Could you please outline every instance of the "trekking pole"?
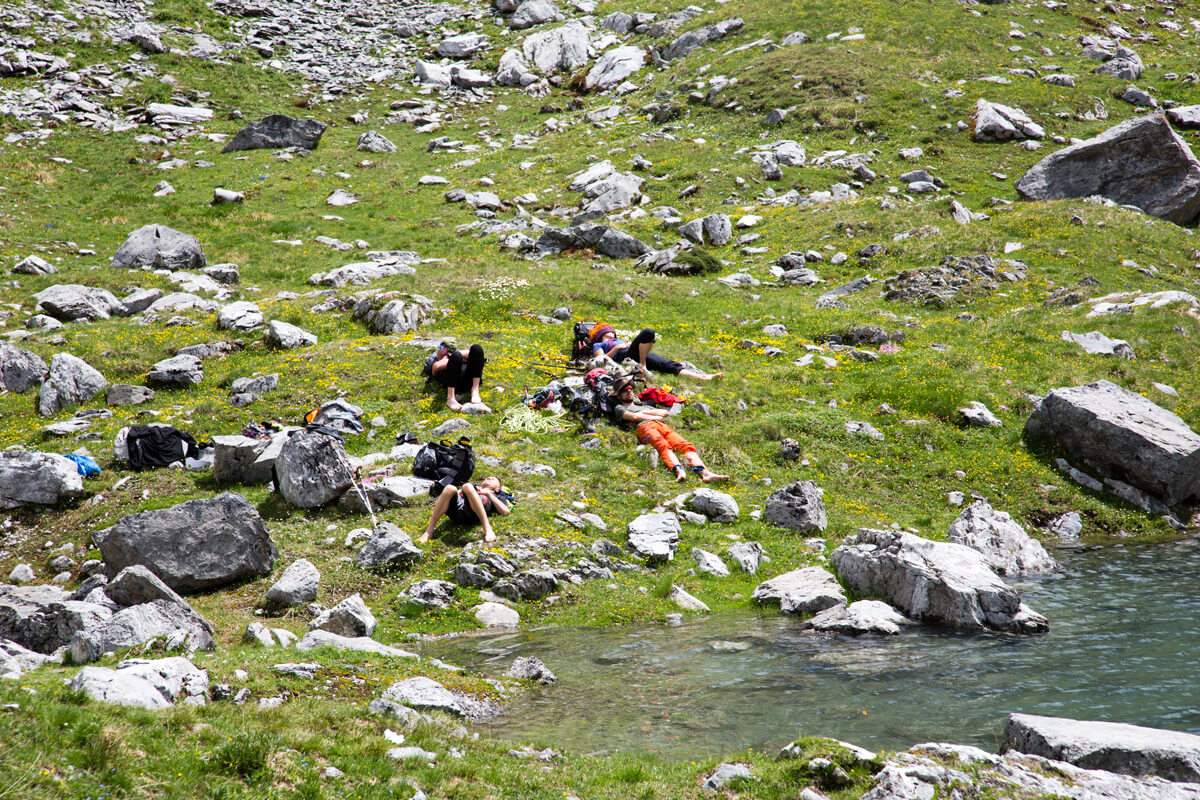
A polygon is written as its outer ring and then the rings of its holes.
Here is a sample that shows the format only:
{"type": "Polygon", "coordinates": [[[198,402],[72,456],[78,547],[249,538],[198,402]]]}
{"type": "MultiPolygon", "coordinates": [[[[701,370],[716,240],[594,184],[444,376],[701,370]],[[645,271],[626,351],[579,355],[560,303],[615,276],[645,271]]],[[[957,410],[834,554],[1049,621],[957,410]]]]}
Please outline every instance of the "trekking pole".
{"type": "Polygon", "coordinates": [[[365,484],[360,485],[361,477],[356,481],[356,472],[350,466],[346,460],[339,457],[339,462],[348,473],[351,480],[351,485],[359,496],[368,512],[372,520],[373,528],[378,528],[378,521],[374,513],[365,488],[365,484]]]}

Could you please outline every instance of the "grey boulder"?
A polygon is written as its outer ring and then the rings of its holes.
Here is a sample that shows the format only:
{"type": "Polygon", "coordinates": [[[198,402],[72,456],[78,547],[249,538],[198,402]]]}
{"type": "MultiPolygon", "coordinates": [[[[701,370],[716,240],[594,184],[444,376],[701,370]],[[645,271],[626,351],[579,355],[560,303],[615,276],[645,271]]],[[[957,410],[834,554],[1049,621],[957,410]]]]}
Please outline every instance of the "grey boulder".
{"type": "Polygon", "coordinates": [[[1099,195],[1119,204],[1132,205],[1151,215],[1182,225],[1192,224],[1200,213],[1200,165],[1185,141],[1173,131],[1162,113],[1154,113],[1128,120],[1094,137],[1051,154],[1032,167],[1015,185],[1018,195],[1027,200],[1042,201],[1080,198],[1099,195]]]}
{"type": "Polygon", "coordinates": [[[264,323],[264,317],[258,305],[248,301],[236,301],[220,308],[217,317],[218,327],[225,330],[249,331],[259,327],[264,323]]]}
{"type": "Polygon", "coordinates": [[[297,326],[278,320],[272,320],[269,324],[265,339],[268,346],[279,350],[294,349],[300,347],[315,345],[318,341],[317,337],[297,326]]]}
{"type": "Polygon", "coordinates": [[[198,357],[189,355],[178,355],[156,362],[145,378],[150,385],[160,388],[173,388],[188,387],[200,384],[203,380],[203,366],[201,361],[198,357]]]}
{"type": "Polygon", "coordinates": [[[276,488],[286,501],[301,508],[318,508],[336,501],[353,483],[352,470],[342,444],[338,439],[321,433],[304,431],[292,435],[284,442],[274,463],[276,488]]]}
{"type": "Polygon", "coordinates": [[[1140,395],[1104,380],[1080,386],[1051,390],[1026,422],[1024,430],[1027,435],[1048,440],[1064,451],[1068,459],[1077,466],[1135,487],[1172,506],[1195,496],[1200,489],[1200,437],[1181,418],[1140,395]]]}
{"type": "Polygon", "coordinates": [[[223,148],[222,153],[226,153],[256,149],[278,149],[296,147],[308,150],[316,149],[327,125],[320,121],[309,119],[296,119],[280,114],[271,114],[258,121],[247,124],[223,148]]]}
{"type": "Polygon", "coordinates": [[[740,30],[744,24],[740,17],[723,21],[716,24],[682,34],[661,51],[660,55],[663,60],[672,61],[684,56],[709,43],[720,39],[729,34],[740,30]]]}
{"type": "Polygon", "coordinates": [[[431,678],[418,676],[391,684],[383,693],[383,699],[394,701],[418,710],[429,711],[440,711],[460,716],[471,716],[480,703],[463,695],[452,692],[431,678]]]}
{"type": "Polygon", "coordinates": [[[200,269],[206,265],[206,258],[198,240],[194,237],[163,225],[150,224],[131,232],[111,260],[111,267],[179,270],[200,269]]]}
{"type": "Polygon", "coordinates": [[[310,630],[321,630],[348,638],[370,637],[376,626],[376,619],[357,592],[335,606],[323,612],[310,622],[310,630]]]}
{"type": "Polygon", "coordinates": [[[0,508],[13,509],[28,505],[55,506],[63,501],[78,498],[84,494],[82,479],[74,462],[58,454],[35,452],[5,451],[0,453],[0,508]]]}
{"type": "Polygon", "coordinates": [[[277,612],[314,601],[317,596],[320,579],[320,572],[309,560],[301,558],[293,562],[267,591],[264,605],[268,611],[277,612]]]}
{"type": "Polygon", "coordinates": [[[1054,717],[1020,714],[1011,714],[1007,720],[1001,752],[1015,751],[1069,763],[1082,768],[1135,776],[1156,776],[1177,782],[1200,783],[1200,736],[1174,731],[1104,721],[1085,721],[1054,717]]]}
{"type": "Polygon", "coordinates": [[[822,567],[811,566],[794,570],[759,584],[750,598],[763,605],[778,605],[782,614],[801,615],[812,614],[832,607],[847,604],[844,592],[834,576],[822,567]]]}
{"type": "Polygon", "coordinates": [[[59,648],[69,645],[76,632],[100,629],[111,619],[113,612],[111,607],[83,601],[70,599],[71,595],[55,586],[47,585],[15,586],[0,585],[0,639],[6,639],[38,653],[50,654],[59,648]]]}
{"type": "Polygon", "coordinates": [[[71,689],[84,692],[93,701],[145,708],[154,710],[168,707],[176,701],[191,698],[203,699],[207,693],[209,685],[207,672],[196,667],[185,658],[176,656],[152,661],[132,659],[121,662],[116,669],[86,666],[68,683],[71,689]]]}
{"type": "Polygon", "coordinates": [[[547,0],[522,0],[509,20],[509,27],[515,30],[522,30],[549,22],[560,21],[564,18],[555,5],[547,0]]]}
{"type": "Polygon", "coordinates": [[[681,529],[678,519],[674,514],[663,512],[641,515],[627,524],[628,548],[637,555],[650,561],[672,561],[678,545],[681,529]]]}
{"type": "Polygon", "coordinates": [[[114,384],[107,387],[105,395],[105,401],[107,405],[117,407],[143,404],[154,399],[155,393],[152,389],[142,386],[127,384],[114,384]]]}
{"type": "Polygon", "coordinates": [[[63,322],[79,320],[105,320],[115,316],[124,316],[128,310],[122,302],[106,289],[75,284],[55,284],[35,294],[39,311],[63,322]]]}
{"type": "Polygon", "coordinates": [[[589,43],[587,28],[577,20],[556,28],[538,32],[526,37],[522,45],[524,57],[530,62],[543,74],[562,72],[570,73],[587,63],[589,43]]]}
{"type": "Polygon", "coordinates": [[[727,553],[738,565],[743,572],[754,575],[762,564],[770,560],[765,554],[762,545],[756,542],[737,542],[727,547],[727,553]]]}
{"type": "Polygon", "coordinates": [[[762,517],[765,522],[799,532],[824,531],[828,524],[822,497],[822,490],[812,481],[801,480],[795,482],[772,493],[766,501],[762,517]]]}
{"type": "Polygon", "coordinates": [[[160,599],[120,609],[101,627],[75,633],[70,644],[71,659],[76,663],[85,663],[95,660],[105,653],[144,644],[156,639],[164,639],[166,649],[211,650],[215,648],[212,626],[186,603],[168,599],[160,599]]]}
{"type": "Polygon", "coordinates": [[[557,682],[557,678],[541,660],[535,657],[519,657],[514,660],[507,673],[511,677],[538,682],[544,685],[549,685],[557,682]]]}
{"type": "Polygon", "coordinates": [[[893,530],[860,529],[857,534],[847,537],[831,556],[831,560],[849,590],[860,596],[880,597],[912,619],[967,630],[997,630],[1018,633],[1042,633],[1050,628],[1046,620],[1022,604],[1018,592],[1003,582],[989,567],[982,554],[963,545],[929,540],[915,535],[893,530]]]}
{"type": "Polygon", "coordinates": [[[644,67],[648,55],[642,48],[632,45],[628,45],[611,49],[602,55],[585,77],[584,83],[586,90],[607,90],[619,85],[632,75],[644,67]]]}
{"type": "Polygon", "coordinates": [[[713,522],[722,523],[731,523],[737,521],[741,512],[735,499],[729,494],[708,488],[701,488],[694,491],[686,502],[688,508],[701,514],[713,522]]]}
{"type": "Polygon", "coordinates": [[[357,142],[356,149],[360,151],[378,153],[392,153],[397,151],[397,146],[381,133],[373,130],[362,133],[357,142]]]}
{"type": "Polygon", "coordinates": [[[692,556],[696,563],[696,572],[703,574],[708,574],[720,577],[726,577],[730,575],[730,571],[718,555],[697,547],[692,549],[692,556]]]}
{"type": "Polygon", "coordinates": [[[970,505],[949,527],[949,541],[965,545],[981,553],[990,567],[999,575],[1015,575],[1053,571],[1058,565],[1039,542],[1033,539],[1008,513],[994,510],[986,500],[978,500],[970,505]]]}
{"type": "MultiPolygon", "coordinates": [[[[365,495],[370,504],[370,509],[375,511],[393,507],[406,507],[419,504],[428,499],[429,491],[433,484],[431,480],[409,476],[391,476],[372,481],[361,487],[365,491],[365,495]]],[[[346,491],[337,502],[339,511],[349,514],[368,514],[368,509],[360,490],[346,491]]]]}
{"type": "Polygon", "coordinates": [[[468,33],[446,38],[439,43],[435,49],[438,56],[445,58],[468,59],[487,48],[490,40],[486,34],[468,33]]]}
{"type": "Polygon", "coordinates": [[[104,391],[108,384],[103,375],[80,358],[67,353],[58,353],[52,357],[47,378],[39,389],[37,401],[39,415],[48,417],[55,415],[66,407],[85,403],[104,391]]]}
{"type": "Polygon", "coordinates": [[[903,627],[911,626],[915,623],[884,602],[876,600],[861,600],[847,605],[835,606],[822,611],[805,622],[804,626],[818,631],[838,633],[855,636],[865,634],[888,635],[898,635],[903,627]]]}
{"type": "Polygon", "coordinates": [[[47,373],[48,368],[45,362],[35,353],[6,342],[0,342],[0,390],[21,394],[40,384],[47,373]]]}
{"type": "Polygon", "coordinates": [[[273,478],[273,468],[275,459],[287,438],[287,433],[280,433],[269,439],[257,439],[239,435],[213,436],[214,447],[213,476],[218,484],[229,484],[256,485],[270,482],[273,478]]]}
{"type": "Polygon", "coordinates": [[[425,608],[448,608],[453,602],[456,586],[452,583],[441,580],[432,579],[417,581],[412,584],[401,593],[402,598],[425,608]]]}
{"type": "Polygon", "coordinates": [[[413,565],[422,557],[423,551],[414,544],[409,535],[391,522],[380,522],[355,558],[355,565],[367,569],[403,569],[413,565]]]}
{"type": "Polygon", "coordinates": [[[993,103],[980,99],[976,102],[974,140],[978,142],[998,142],[1028,139],[1042,139],[1045,135],[1044,129],[1038,125],[1021,109],[993,103]]]}
{"type": "Polygon", "coordinates": [[[111,574],[136,564],[145,566],[176,592],[187,593],[219,588],[241,580],[268,575],[278,555],[265,523],[252,505],[241,495],[225,493],[212,498],[189,501],[164,509],[141,512],[124,517],[111,527],[94,533],[93,538],[111,574]]]}
{"type": "Polygon", "coordinates": [[[296,645],[297,649],[303,652],[321,648],[331,648],[336,650],[372,653],[397,658],[418,658],[416,654],[386,645],[365,636],[353,637],[343,636],[323,630],[310,630],[296,645]]]}

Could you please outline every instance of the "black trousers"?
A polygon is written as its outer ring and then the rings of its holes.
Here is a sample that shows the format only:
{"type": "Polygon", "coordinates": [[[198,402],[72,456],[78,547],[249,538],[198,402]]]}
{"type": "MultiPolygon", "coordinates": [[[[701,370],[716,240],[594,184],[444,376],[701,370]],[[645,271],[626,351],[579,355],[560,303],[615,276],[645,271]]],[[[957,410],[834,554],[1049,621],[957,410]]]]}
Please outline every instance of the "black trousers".
{"type": "MultiPolygon", "coordinates": [[[[627,347],[613,350],[609,355],[615,362],[619,363],[628,357],[638,362],[639,345],[644,344],[653,344],[656,340],[656,335],[654,329],[642,329],[627,347]]],[[[649,369],[658,372],[675,375],[679,374],[684,367],[678,362],[662,357],[651,351],[646,357],[646,364],[649,369]]]]}

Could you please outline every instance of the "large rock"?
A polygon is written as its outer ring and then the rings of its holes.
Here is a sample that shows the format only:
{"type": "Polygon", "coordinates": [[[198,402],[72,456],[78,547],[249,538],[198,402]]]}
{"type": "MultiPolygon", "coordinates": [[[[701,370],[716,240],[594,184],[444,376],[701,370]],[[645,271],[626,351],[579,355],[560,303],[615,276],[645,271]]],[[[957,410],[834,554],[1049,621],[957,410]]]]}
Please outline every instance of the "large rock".
{"type": "Polygon", "coordinates": [[[262,326],[264,319],[263,315],[258,305],[249,301],[236,301],[220,308],[218,315],[218,327],[226,330],[249,331],[262,326]]]}
{"type": "Polygon", "coordinates": [[[564,18],[555,5],[547,0],[522,0],[509,20],[509,27],[515,30],[523,30],[547,22],[560,21],[564,18]]]}
{"type": "Polygon", "coordinates": [[[585,88],[589,90],[607,90],[619,85],[645,65],[647,54],[642,48],[632,45],[627,45],[609,50],[600,57],[585,78],[585,88]]]}
{"type": "Polygon", "coordinates": [[[672,61],[687,55],[706,44],[720,39],[729,34],[740,30],[744,24],[740,18],[735,18],[680,35],[661,51],[660,56],[667,61],[672,61]]]}
{"type": "Polygon", "coordinates": [[[627,527],[629,549],[637,555],[650,561],[671,561],[678,546],[681,529],[678,519],[674,514],[664,512],[644,514],[631,521],[627,527]]]}
{"type": "Polygon", "coordinates": [[[767,499],[762,517],[765,522],[799,532],[823,531],[828,524],[820,488],[811,481],[802,480],[795,482],[772,493],[767,499]]]}
{"type": "Polygon", "coordinates": [[[111,260],[111,267],[179,270],[203,268],[208,263],[197,238],[162,225],[150,224],[131,232],[111,260]]]}
{"type": "Polygon", "coordinates": [[[1045,135],[1044,129],[1038,125],[1021,109],[992,103],[979,98],[976,104],[974,138],[976,142],[998,142],[1027,139],[1042,139],[1045,135]]]}
{"type": "Polygon", "coordinates": [[[283,445],[275,462],[276,488],[286,501],[301,508],[319,508],[335,501],[353,484],[352,467],[339,439],[317,432],[300,432],[289,437],[283,445]]]}
{"type": "Polygon", "coordinates": [[[190,355],[177,355],[155,363],[147,374],[146,379],[150,385],[160,388],[171,388],[188,387],[200,384],[203,380],[203,364],[198,357],[190,355]]]}
{"type": "Polygon", "coordinates": [[[376,619],[359,594],[355,593],[335,606],[323,612],[310,622],[310,630],[321,630],[347,638],[370,637],[376,628],[376,619]]]}
{"type": "Polygon", "coordinates": [[[1057,568],[1057,563],[1039,542],[1031,538],[1023,528],[1006,512],[995,511],[986,500],[978,500],[970,505],[949,527],[949,538],[951,542],[965,545],[981,553],[990,567],[1000,575],[1015,575],[1051,571],[1057,568]]]}
{"type": "MultiPolygon", "coordinates": [[[[220,484],[236,483],[246,485],[255,485],[269,482],[273,477],[274,457],[260,464],[259,460],[274,440],[252,438],[240,435],[212,436],[214,447],[213,478],[220,484]]],[[[285,436],[281,436],[279,443],[281,448],[285,436]]]]}
{"type": "Polygon", "coordinates": [[[1021,603],[1019,594],[992,571],[981,554],[963,545],[933,541],[900,531],[860,529],[858,533],[847,538],[831,555],[831,560],[848,589],[859,596],[881,597],[912,619],[968,630],[998,630],[1022,633],[1037,633],[1049,630],[1047,621],[1021,603]]]}
{"type": "Polygon", "coordinates": [[[467,715],[463,697],[451,692],[439,683],[428,677],[418,676],[391,684],[382,695],[384,699],[401,703],[415,709],[429,711],[441,711],[461,716],[467,715]]]}
{"type": "Polygon", "coordinates": [[[480,52],[487,48],[490,40],[486,34],[468,33],[446,38],[436,46],[436,54],[444,58],[465,59],[470,59],[480,52]]]}
{"type": "Polygon", "coordinates": [[[48,368],[45,362],[36,354],[6,342],[0,342],[0,390],[21,394],[39,385],[47,373],[48,368]]]}
{"type": "Polygon", "coordinates": [[[39,414],[47,417],[55,415],[66,407],[85,403],[104,391],[108,384],[103,375],[81,359],[68,353],[58,353],[52,357],[47,378],[39,389],[37,401],[39,414]]]}
{"type": "Polygon", "coordinates": [[[314,345],[318,342],[318,337],[296,326],[281,320],[271,320],[264,340],[269,347],[283,350],[314,345]]]}
{"type": "Polygon", "coordinates": [[[106,289],[75,284],[55,284],[35,294],[39,311],[64,322],[79,320],[105,320],[115,316],[124,316],[128,309],[116,296],[106,289]]]}
{"type": "Polygon", "coordinates": [[[580,21],[572,21],[560,27],[532,34],[526,38],[522,45],[524,56],[543,74],[558,72],[570,73],[588,62],[588,30],[580,21]]]}
{"type": "Polygon", "coordinates": [[[778,605],[782,613],[790,615],[811,614],[833,607],[847,604],[845,594],[834,576],[822,567],[813,566],[794,570],[759,584],[754,591],[751,599],[763,605],[778,605]]]}
{"type": "Polygon", "coordinates": [[[423,551],[414,544],[409,535],[392,523],[380,522],[355,559],[356,566],[367,569],[403,569],[413,565],[421,558],[423,551]]]}
{"type": "Polygon", "coordinates": [[[309,119],[296,119],[280,114],[271,114],[258,121],[247,124],[223,148],[222,153],[226,153],[256,149],[278,149],[296,147],[308,150],[316,149],[327,125],[320,121],[309,119]]]}
{"type": "Polygon", "coordinates": [[[19,586],[0,585],[0,639],[7,639],[36,652],[47,654],[69,644],[77,632],[101,629],[111,619],[113,612],[110,607],[71,599],[69,594],[55,586],[45,585],[19,586]]]}
{"type": "Polygon", "coordinates": [[[84,492],[82,480],[75,462],[60,455],[37,452],[5,451],[0,453],[0,508],[12,509],[27,505],[57,506],[62,501],[78,498],[84,492]]]}
{"type": "Polygon", "coordinates": [[[1053,153],[1040,161],[1015,183],[1015,187],[1021,198],[1038,201],[1069,199],[1100,195],[1117,203],[1135,206],[1149,214],[1183,225],[1193,223],[1200,214],[1200,165],[1185,141],[1175,133],[1160,112],[1128,120],[1092,138],[1053,153]]]}
{"type": "Polygon", "coordinates": [[[1001,752],[1015,751],[1067,762],[1079,767],[1135,776],[1158,776],[1171,781],[1200,783],[1200,736],[1174,731],[1111,722],[1091,721],[1012,713],[1007,720],[1001,752]]]}
{"type": "Polygon", "coordinates": [[[398,335],[413,332],[429,318],[433,303],[426,298],[415,295],[405,299],[391,299],[391,293],[380,298],[370,297],[360,299],[354,306],[353,317],[365,323],[371,333],[382,335],[398,335]]]}
{"type": "Polygon", "coordinates": [[[876,600],[860,600],[847,606],[841,605],[832,607],[820,612],[804,623],[805,626],[821,632],[831,632],[854,636],[866,634],[889,635],[897,635],[901,629],[914,623],[887,604],[876,600]]]}
{"type": "Polygon", "coordinates": [[[265,599],[265,606],[268,611],[276,612],[311,602],[315,600],[319,589],[320,573],[314,565],[306,559],[301,558],[292,563],[268,590],[265,599]]]}
{"type": "Polygon", "coordinates": [[[540,78],[530,70],[529,65],[521,51],[510,48],[501,56],[495,77],[495,83],[502,86],[514,86],[525,87],[537,82],[540,78]]]}
{"type": "Polygon", "coordinates": [[[241,495],[225,493],[212,498],[188,501],[172,507],[128,515],[109,528],[94,533],[93,538],[111,574],[135,564],[144,565],[176,592],[189,593],[218,588],[248,578],[268,575],[278,555],[265,524],[255,508],[241,495]]]}
{"type": "Polygon", "coordinates": [[[120,609],[101,627],[75,632],[70,644],[71,658],[76,663],[85,663],[95,660],[106,653],[143,644],[155,639],[164,639],[167,649],[210,650],[216,648],[211,625],[185,602],[161,599],[120,609]]]}
{"type": "Polygon", "coordinates": [[[701,514],[713,522],[722,523],[731,523],[737,521],[740,514],[740,509],[735,499],[729,494],[709,488],[701,488],[694,491],[686,502],[688,508],[701,514]]]}
{"type": "MultiPolygon", "coordinates": [[[[425,503],[429,497],[429,491],[433,484],[431,480],[409,476],[390,476],[368,482],[362,487],[373,511],[394,507],[406,507],[425,503]]],[[[338,510],[347,514],[367,514],[368,509],[361,491],[346,491],[338,501],[338,510]]]]}
{"type": "Polygon", "coordinates": [[[179,700],[196,698],[202,701],[207,693],[209,685],[207,672],[196,667],[185,658],[176,656],[157,660],[131,659],[121,662],[115,670],[102,667],[84,667],[69,683],[71,689],[84,692],[95,701],[153,709],[164,708],[179,700]]]}
{"type": "Polygon", "coordinates": [[[1106,380],[1080,386],[1055,389],[1049,392],[1024,425],[1026,434],[1050,440],[1064,451],[1074,465],[1136,487],[1172,506],[1200,493],[1200,437],[1181,418],[1140,395],[1122,388],[1106,380]]]}

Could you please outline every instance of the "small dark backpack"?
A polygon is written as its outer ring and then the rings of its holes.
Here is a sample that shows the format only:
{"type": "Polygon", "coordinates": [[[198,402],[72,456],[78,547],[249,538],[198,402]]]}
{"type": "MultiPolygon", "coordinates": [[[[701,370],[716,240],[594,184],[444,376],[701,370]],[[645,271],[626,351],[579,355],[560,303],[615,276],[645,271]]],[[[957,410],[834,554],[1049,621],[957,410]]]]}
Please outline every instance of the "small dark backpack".
{"type": "Polygon", "coordinates": [[[437,442],[429,442],[418,451],[413,460],[412,471],[413,476],[435,481],[430,490],[431,496],[438,495],[445,486],[461,486],[472,478],[475,467],[475,456],[469,438],[463,436],[453,445],[444,440],[437,442]]]}
{"type": "Polygon", "coordinates": [[[580,321],[575,324],[573,331],[573,338],[570,363],[584,363],[591,358],[593,351],[593,346],[590,333],[592,329],[597,323],[590,321],[580,321]]]}

